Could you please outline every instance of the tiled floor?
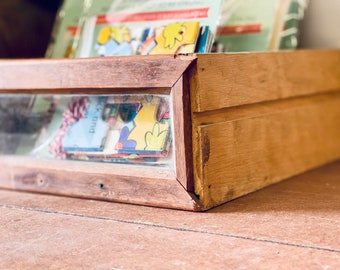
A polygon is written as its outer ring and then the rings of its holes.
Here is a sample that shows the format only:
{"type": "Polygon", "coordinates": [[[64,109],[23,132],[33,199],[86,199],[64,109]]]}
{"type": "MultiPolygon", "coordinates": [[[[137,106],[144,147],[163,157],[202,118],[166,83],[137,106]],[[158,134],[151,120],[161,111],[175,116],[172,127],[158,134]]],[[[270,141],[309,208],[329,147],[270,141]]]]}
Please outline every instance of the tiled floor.
{"type": "Polygon", "coordinates": [[[15,192],[0,190],[0,269],[340,269],[340,162],[336,162],[264,189],[204,213],[197,213],[121,204],[15,192]]]}

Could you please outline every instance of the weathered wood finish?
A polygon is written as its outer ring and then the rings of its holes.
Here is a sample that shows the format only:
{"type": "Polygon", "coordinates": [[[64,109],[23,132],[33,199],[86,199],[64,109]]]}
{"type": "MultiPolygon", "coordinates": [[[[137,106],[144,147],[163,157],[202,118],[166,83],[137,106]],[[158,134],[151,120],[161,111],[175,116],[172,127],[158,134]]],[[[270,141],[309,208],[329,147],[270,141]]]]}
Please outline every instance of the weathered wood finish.
{"type": "Polygon", "coordinates": [[[183,80],[183,75],[196,56],[168,56],[134,57],[121,57],[90,59],[27,60],[9,61],[0,62],[0,93],[20,94],[55,93],[67,94],[74,93],[99,94],[113,93],[144,94],[168,94],[172,105],[172,113],[174,133],[176,137],[174,141],[174,163],[168,168],[91,163],[38,160],[20,157],[1,157],[1,163],[7,169],[0,171],[0,187],[13,189],[99,199],[190,210],[199,210],[199,205],[191,193],[193,188],[191,140],[190,103],[188,99],[189,93],[188,82],[183,80]]]}
{"type": "Polygon", "coordinates": [[[69,161],[38,160],[25,157],[9,156],[5,157],[1,157],[0,161],[4,169],[0,171],[0,188],[64,195],[85,198],[99,199],[103,200],[148,205],[187,210],[198,210],[199,206],[194,199],[178,182],[175,175],[171,170],[158,168],[143,167],[139,166],[133,167],[125,165],[109,164],[99,164],[91,163],[90,167],[88,163],[69,161]]]}
{"type": "Polygon", "coordinates": [[[210,208],[307,170],[340,158],[340,50],[306,50],[269,53],[251,53],[212,55],[198,55],[197,63],[191,80],[191,96],[195,193],[198,195],[203,208],[210,208]]]}
{"type": "Polygon", "coordinates": [[[176,170],[176,175],[179,182],[190,192],[194,192],[194,187],[192,169],[192,157],[191,136],[192,132],[191,129],[190,106],[190,93],[189,88],[188,81],[181,77],[175,85],[172,90],[171,94],[173,115],[174,129],[173,144],[174,146],[176,170]]]}
{"type": "Polygon", "coordinates": [[[192,210],[205,210],[291,176],[340,158],[340,50],[321,50],[266,53],[222,54],[178,56],[126,57],[92,59],[0,61],[0,92],[5,93],[141,93],[169,94],[172,105],[174,133],[174,167],[168,169],[118,165],[52,161],[5,156],[0,158],[0,162],[6,169],[0,171],[0,187],[99,199],[192,210]]]}
{"type": "Polygon", "coordinates": [[[234,113],[229,117],[227,109],[225,113],[225,120],[221,120],[224,112],[220,112],[214,124],[214,116],[210,115],[210,124],[203,124],[207,119],[197,117],[196,122],[204,121],[194,128],[194,143],[195,193],[197,193],[204,208],[215,206],[310,169],[340,158],[340,92],[273,102],[269,104],[260,106],[252,106],[246,109],[239,107],[240,113],[236,113],[239,108],[234,108],[234,113]]]}
{"type": "Polygon", "coordinates": [[[87,93],[91,92],[102,93],[114,93],[120,90],[134,88],[145,89],[150,92],[150,88],[157,88],[169,90],[183,73],[191,62],[194,56],[190,56],[177,60],[175,55],[165,55],[163,56],[146,56],[114,57],[91,59],[52,59],[0,61],[0,93],[63,93],[67,94],[72,93],[87,93]]]}
{"type": "Polygon", "coordinates": [[[246,53],[213,55],[215,54],[198,55],[196,75],[191,77],[192,108],[194,112],[201,112],[248,104],[252,104],[267,101],[313,94],[335,90],[339,90],[340,86],[340,50],[303,50],[301,51],[290,51],[263,53],[246,53]]]}

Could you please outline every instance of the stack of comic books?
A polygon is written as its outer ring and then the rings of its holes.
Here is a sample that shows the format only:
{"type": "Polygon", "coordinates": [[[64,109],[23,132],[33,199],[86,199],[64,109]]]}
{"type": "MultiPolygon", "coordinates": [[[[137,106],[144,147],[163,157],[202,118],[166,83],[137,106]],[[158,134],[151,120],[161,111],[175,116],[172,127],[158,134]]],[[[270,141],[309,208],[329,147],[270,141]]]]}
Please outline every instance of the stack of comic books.
{"type": "Polygon", "coordinates": [[[310,0],[212,0],[169,0],[165,1],[149,0],[135,0],[131,1],[117,0],[65,0],[61,10],[54,37],[48,56],[55,57],[90,57],[141,54],[191,53],[196,52],[202,53],[211,52],[233,52],[264,51],[288,49],[295,49],[297,45],[299,22],[303,17],[304,11],[310,0]]]}
{"type": "Polygon", "coordinates": [[[168,97],[156,95],[90,95],[92,96],[55,97],[60,100],[55,100],[58,104],[50,123],[43,128],[31,151],[33,155],[40,157],[51,157],[61,159],[66,159],[108,162],[130,163],[167,164],[171,156],[171,144],[172,140],[171,127],[171,115],[168,97]]]}
{"type": "Polygon", "coordinates": [[[213,43],[223,0],[210,1],[206,0],[170,0],[166,1],[144,0],[125,1],[121,0],[99,0],[95,1],[81,0],[65,0],[59,15],[52,45],[48,51],[47,56],[55,58],[68,57],[91,57],[125,55],[170,54],[199,52],[204,53],[210,51],[213,43]]]}

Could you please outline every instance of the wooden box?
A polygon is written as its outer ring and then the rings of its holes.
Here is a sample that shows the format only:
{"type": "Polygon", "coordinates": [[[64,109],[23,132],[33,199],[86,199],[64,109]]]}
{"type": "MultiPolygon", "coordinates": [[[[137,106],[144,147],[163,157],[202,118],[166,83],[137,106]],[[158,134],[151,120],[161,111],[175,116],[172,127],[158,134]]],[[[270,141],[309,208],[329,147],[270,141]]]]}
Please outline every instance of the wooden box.
{"type": "Polygon", "coordinates": [[[9,60],[0,62],[0,93],[18,95],[29,94],[165,94],[171,102],[173,130],[173,164],[168,167],[140,166],[45,159],[16,155],[1,154],[0,188],[71,196],[197,211],[211,208],[297,174],[340,158],[340,50],[304,50],[287,52],[257,53],[120,57],[92,59],[69,59],[9,60]]]}

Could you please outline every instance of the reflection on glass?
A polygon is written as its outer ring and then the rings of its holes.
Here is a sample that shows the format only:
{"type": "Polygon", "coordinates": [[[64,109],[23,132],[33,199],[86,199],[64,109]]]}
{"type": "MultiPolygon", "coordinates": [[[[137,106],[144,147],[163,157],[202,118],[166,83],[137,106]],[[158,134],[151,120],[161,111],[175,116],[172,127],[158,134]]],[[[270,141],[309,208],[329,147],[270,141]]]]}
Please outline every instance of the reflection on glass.
{"type": "Polygon", "coordinates": [[[65,159],[85,161],[134,164],[157,165],[170,165],[172,157],[171,135],[171,128],[172,122],[168,96],[156,95],[85,95],[80,96],[58,95],[51,96],[43,95],[34,96],[4,95],[0,98],[0,147],[1,154],[29,155],[39,158],[65,159]]]}

